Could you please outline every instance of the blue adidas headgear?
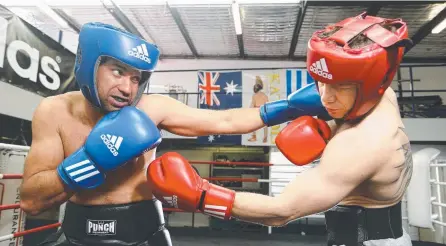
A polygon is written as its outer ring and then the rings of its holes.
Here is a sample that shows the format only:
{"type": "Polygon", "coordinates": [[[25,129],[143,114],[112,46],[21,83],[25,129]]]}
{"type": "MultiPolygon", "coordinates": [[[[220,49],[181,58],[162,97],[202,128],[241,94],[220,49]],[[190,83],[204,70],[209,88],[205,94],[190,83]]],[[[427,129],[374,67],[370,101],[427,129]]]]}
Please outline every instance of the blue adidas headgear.
{"type": "Polygon", "coordinates": [[[133,102],[133,106],[138,102],[147,86],[149,81],[149,78],[158,61],[160,52],[156,46],[146,41],[135,35],[107,24],[101,23],[86,23],[82,28],[79,34],[79,42],[74,71],[77,83],[85,97],[96,107],[102,108],[99,98],[96,83],[96,72],[102,57],[111,57],[142,72],[140,86],[137,94],[133,102]]]}

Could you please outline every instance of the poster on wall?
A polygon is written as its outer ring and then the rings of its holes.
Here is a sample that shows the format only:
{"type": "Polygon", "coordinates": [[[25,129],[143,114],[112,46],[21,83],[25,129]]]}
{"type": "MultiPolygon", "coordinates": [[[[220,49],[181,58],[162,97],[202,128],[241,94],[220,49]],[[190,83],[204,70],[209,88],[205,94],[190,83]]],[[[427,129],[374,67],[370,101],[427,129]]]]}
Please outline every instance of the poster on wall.
{"type": "Polygon", "coordinates": [[[68,91],[77,90],[73,71],[75,59],[75,55],[57,42],[6,9],[0,6],[0,81],[5,82],[40,95],[46,97],[64,93],[68,91]]]}
{"type": "MultiPolygon", "coordinates": [[[[198,71],[198,89],[199,93],[198,104],[200,109],[225,110],[235,108],[242,108],[242,91],[244,86],[242,82],[242,71],[198,71]]],[[[241,145],[241,135],[210,135],[208,136],[202,136],[198,137],[198,143],[209,145],[241,145]]]]}
{"type": "MultiPolygon", "coordinates": [[[[266,103],[283,99],[286,97],[286,93],[283,81],[283,70],[255,70],[251,71],[243,71],[243,78],[244,83],[243,92],[243,108],[259,108],[266,103]]],[[[275,137],[285,125],[276,125],[278,126],[265,127],[251,133],[242,135],[242,145],[255,146],[270,146],[275,145],[275,137]]]]}

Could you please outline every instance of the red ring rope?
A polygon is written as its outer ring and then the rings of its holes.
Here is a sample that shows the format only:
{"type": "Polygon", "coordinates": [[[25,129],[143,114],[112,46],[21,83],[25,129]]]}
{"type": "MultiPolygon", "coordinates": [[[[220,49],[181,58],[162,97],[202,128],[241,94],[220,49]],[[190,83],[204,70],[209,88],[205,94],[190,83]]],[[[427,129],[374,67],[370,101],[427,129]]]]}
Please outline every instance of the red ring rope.
{"type": "Polygon", "coordinates": [[[0,174],[0,179],[20,179],[24,176],[21,174],[0,174]]]}
{"type": "Polygon", "coordinates": [[[258,182],[258,178],[244,178],[226,177],[207,177],[202,179],[206,179],[210,181],[229,181],[246,182],[258,182]]]}
{"type": "MultiPolygon", "coordinates": [[[[20,204],[9,204],[5,205],[0,205],[0,211],[5,210],[20,208],[20,204]]],[[[186,212],[186,211],[175,208],[163,208],[164,211],[175,212],[186,212]]],[[[199,211],[197,210],[197,212],[201,212],[199,211]]]]}
{"type": "MultiPolygon", "coordinates": [[[[263,167],[268,166],[272,166],[274,165],[270,163],[260,162],[235,162],[227,161],[229,162],[211,161],[188,161],[192,164],[200,164],[215,165],[219,165],[232,166],[230,165],[237,166],[256,166],[263,167]]],[[[0,180],[3,179],[22,179],[24,175],[20,174],[0,174],[0,180]]],[[[248,182],[250,181],[245,181],[248,182]]]]}
{"type": "MultiPolygon", "coordinates": [[[[188,213],[190,211],[186,211],[176,208],[172,208],[168,207],[170,208],[163,208],[163,211],[166,212],[184,212],[188,213]]],[[[201,213],[202,212],[198,210],[194,211],[197,213],[201,213]]]]}
{"type": "Polygon", "coordinates": [[[11,209],[20,208],[20,204],[9,204],[7,205],[0,205],[0,211],[7,210],[11,209]]]}
{"type": "Polygon", "coordinates": [[[189,163],[194,164],[204,164],[223,165],[235,165],[254,166],[271,166],[274,164],[262,162],[240,162],[224,161],[226,162],[220,161],[189,161],[189,163]]]}
{"type": "Polygon", "coordinates": [[[5,241],[14,238],[21,237],[25,235],[50,229],[59,227],[61,225],[60,221],[59,223],[56,223],[43,226],[19,232],[2,236],[0,236],[0,242],[3,241],[5,241]]]}

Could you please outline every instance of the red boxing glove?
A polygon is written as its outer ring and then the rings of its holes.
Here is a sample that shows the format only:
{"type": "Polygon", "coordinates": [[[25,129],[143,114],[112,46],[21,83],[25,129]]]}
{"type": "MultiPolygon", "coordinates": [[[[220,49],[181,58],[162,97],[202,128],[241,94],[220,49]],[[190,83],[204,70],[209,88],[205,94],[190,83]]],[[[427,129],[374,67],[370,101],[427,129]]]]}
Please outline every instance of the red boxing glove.
{"type": "Polygon", "coordinates": [[[317,159],[322,153],[326,146],[326,143],[329,139],[331,135],[331,129],[325,121],[308,116],[302,116],[287,125],[276,137],[275,142],[278,148],[285,156],[289,160],[296,165],[305,165],[317,159]]]}
{"type": "Polygon", "coordinates": [[[153,161],[149,166],[147,170],[147,175],[149,187],[151,188],[155,197],[164,203],[171,205],[176,208],[191,212],[195,212],[197,209],[201,211],[205,214],[227,220],[231,218],[231,213],[235,197],[235,192],[217,185],[211,184],[206,180],[202,179],[196,172],[187,160],[178,153],[168,152],[153,161]]]}

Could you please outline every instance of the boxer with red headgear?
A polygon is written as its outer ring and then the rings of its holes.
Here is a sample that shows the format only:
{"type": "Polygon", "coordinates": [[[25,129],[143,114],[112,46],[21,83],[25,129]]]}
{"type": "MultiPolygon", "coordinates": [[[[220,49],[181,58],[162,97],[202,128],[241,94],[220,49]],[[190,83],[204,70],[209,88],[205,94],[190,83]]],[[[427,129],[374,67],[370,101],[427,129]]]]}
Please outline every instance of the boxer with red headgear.
{"type": "MultiPolygon", "coordinates": [[[[390,85],[404,54],[404,46],[412,44],[408,37],[407,25],[399,19],[386,19],[368,16],[364,13],[356,17],[344,20],[335,25],[314,33],[308,44],[307,61],[307,68],[314,79],[318,81],[317,85],[328,86],[332,88],[350,88],[355,87],[356,95],[352,106],[346,114],[342,116],[336,113],[340,111],[331,110],[331,117],[352,120],[362,117],[377,105],[386,90],[390,85]]],[[[328,107],[329,102],[323,100],[324,106],[328,107]]],[[[320,94],[324,91],[319,88],[320,94]]]]}
{"type": "Polygon", "coordinates": [[[410,237],[402,229],[401,200],[412,175],[412,159],[409,139],[405,133],[394,91],[389,87],[403,56],[405,46],[409,43],[406,23],[399,19],[390,19],[368,16],[364,14],[347,19],[314,33],[308,44],[307,66],[311,76],[317,81],[315,89],[319,92],[323,106],[335,120],[327,125],[324,121],[308,116],[299,117],[286,127],[278,137],[282,146],[297,164],[306,164],[321,154],[319,165],[297,176],[278,196],[274,197],[251,193],[237,192],[211,184],[199,177],[183,157],[174,153],[168,153],[153,161],[148,169],[149,185],[154,191],[154,195],[163,201],[175,196],[175,206],[188,211],[198,209],[209,215],[224,219],[236,218],[241,220],[273,226],[281,226],[301,217],[325,211],[328,234],[327,245],[402,245],[411,245],[410,237]]]}

